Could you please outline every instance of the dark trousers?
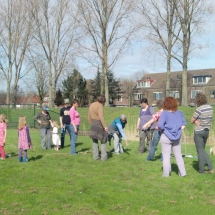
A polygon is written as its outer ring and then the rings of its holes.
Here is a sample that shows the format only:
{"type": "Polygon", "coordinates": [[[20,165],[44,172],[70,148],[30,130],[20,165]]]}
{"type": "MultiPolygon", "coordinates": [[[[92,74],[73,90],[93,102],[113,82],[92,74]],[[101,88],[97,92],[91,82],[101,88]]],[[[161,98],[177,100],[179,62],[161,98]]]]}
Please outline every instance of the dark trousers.
{"type": "Polygon", "coordinates": [[[198,131],[194,133],[194,140],[196,148],[198,155],[198,161],[199,169],[199,173],[204,173],[205,162],[208,166],[208,170],[214,169],[208,154],[205,150],[206,141],[207,141],[209,135],[209,131],[208,130],[204,130],[202,131],[198,131]]]}
{"type": "Polygon", "coordinates": [[[146,129],[148,130],[143,130],[139,131],[140,139],[138,152],[141,154],[144,152],[145,146],[145,140],[147,137],[147,145],[146,143],[147,151],[151,150],[150,149],[150,146],[153,135],[154,129],[146,129]]]}

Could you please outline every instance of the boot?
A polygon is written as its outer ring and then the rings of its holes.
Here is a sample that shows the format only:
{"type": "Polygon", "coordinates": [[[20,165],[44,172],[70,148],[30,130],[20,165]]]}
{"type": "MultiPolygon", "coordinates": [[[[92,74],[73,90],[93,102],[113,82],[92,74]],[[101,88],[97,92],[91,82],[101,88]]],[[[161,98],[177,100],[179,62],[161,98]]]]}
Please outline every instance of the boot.
{"type": "Polygon", "coordinates": [[[19,157],[19,162],[22,162],[22,157],[19,157]]]}
{"type": "Polygon", "coordinates": [[[24,157],[24,162],[28,162],[28,157],[24,157]]]}

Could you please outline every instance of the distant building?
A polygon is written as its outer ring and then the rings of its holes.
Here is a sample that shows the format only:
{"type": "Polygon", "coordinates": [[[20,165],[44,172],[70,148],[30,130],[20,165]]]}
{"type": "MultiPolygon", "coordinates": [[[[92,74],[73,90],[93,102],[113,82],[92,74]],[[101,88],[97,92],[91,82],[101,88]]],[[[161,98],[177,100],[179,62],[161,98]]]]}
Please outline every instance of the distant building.
{"type": "MultiPolygon", "coordinates": [[[[195,101],[195,97],[198,92],[202,92],[206,95],[209,104],[215,104],[215,69],[204,69],[200,70],[191,70],[187,72],[187,98],[188,104],[193,105],[195,101]]],[[[164,99],[166,94],[166,72],[162,73],[155,73],[145,74],[142,79],[137,81],[135,86],[133,90],[134,98],[134,103],[139,104],[141,99],[144,97],[148,99],[150,105],[155,105],[158,99],[164,99]]],[[[170,96],[175,97],[180,103],[182,94],[182,71],[178,72],[171,72],[170,77],[170,87],[169,92],[170,96]]]]}

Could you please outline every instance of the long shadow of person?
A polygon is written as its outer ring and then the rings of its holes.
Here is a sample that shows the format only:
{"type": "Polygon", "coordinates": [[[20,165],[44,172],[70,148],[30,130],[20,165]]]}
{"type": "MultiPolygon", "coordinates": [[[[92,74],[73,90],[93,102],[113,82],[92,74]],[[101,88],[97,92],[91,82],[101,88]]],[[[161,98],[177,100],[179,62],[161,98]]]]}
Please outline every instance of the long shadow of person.
{"type": "Polygon", "coordinates": [[[198,161],[193,161],[192,164],[193,168],[197,171],[199,170],[198,165],[198,161]]]}
{"type": "Polygon", "coordinates": [[[179,172],[177,164],[173,163],[172,165],[171,163],[172,172],[175,172],[178,176],[178,172],[179,172]]]}
{"type": "Polygon", "coordinates": [[[35,161],[40,159],[44,156],[42,155],[37,155],[36,157],[33,156],[27,160],[31,161],[35,161]]]}

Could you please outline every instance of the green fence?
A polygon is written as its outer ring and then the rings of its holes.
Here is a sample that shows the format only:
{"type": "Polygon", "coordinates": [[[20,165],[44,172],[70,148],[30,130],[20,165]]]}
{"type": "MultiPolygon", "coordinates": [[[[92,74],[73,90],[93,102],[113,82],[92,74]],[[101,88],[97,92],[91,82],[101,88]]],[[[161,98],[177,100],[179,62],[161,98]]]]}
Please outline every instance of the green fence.
{"type": "MultiPolygon", "coordinates": [[[[8,128],[17,128],[18,124],[19,117],[24,115],[25,116],[26,116],[27,121],[27,125],[31,128],[38,128],[38,124],[35,120],[34,122],[34,117],[37,113],[41,111],[41,108],[39,107],[35,104],[22,104],[16,105],[16,107],[13,106],[15,105],[7,104],[0,104],[0,114],[4,114],[7,116],[8,120],[8,128]]],[[[59,120],[59,110],[57,109],[56,111],[52,110],[50,110],[50,114],[53,120],[59,120]]]]}

